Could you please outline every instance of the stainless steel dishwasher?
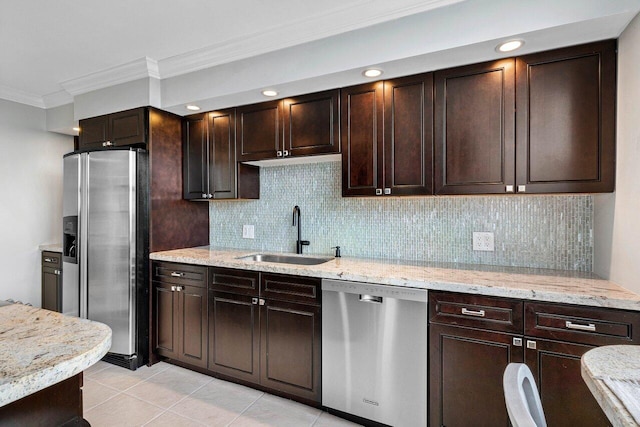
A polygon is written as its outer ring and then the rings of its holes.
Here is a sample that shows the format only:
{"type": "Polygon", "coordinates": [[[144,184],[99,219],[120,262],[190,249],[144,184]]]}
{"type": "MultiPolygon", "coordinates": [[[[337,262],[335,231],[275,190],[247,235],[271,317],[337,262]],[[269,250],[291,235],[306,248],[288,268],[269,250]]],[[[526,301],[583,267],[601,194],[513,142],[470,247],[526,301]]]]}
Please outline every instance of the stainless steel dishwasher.
{"type": "Polygon", "coordinates": [[[427,290],[324,279],[322,283],[322,404],[326,407],[392,426],[427,426],[427,325],[427,290]]]}

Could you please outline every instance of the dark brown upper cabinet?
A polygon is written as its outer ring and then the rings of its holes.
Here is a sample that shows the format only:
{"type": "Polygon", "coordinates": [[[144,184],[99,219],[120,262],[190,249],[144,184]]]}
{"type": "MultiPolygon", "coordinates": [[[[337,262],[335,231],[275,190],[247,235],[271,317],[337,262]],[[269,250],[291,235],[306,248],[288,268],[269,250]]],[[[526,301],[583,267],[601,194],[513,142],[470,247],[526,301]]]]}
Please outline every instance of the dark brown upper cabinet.
{"type": "Polygon", "coordinates": [[[183,148],[184,152],[183,179],[184,188],[183,197],[188,200],[231,199],[242,198],[259,198],[259,169],[254,166],[240,164],[236,163],[236,109],[225,110],[191,116],[184,119],[183,148]]]}
{"type": "Polygon", "coordinates": [[[532,193],[609,192],[614,191],[615,164],[616,45],[616,40],[606,41],[534,54],[516,58],[517,122],[516,169],[517,191],[532,193]]]}
{"type": "Polygon", "coordinates": [[[339,124],[339,90],[320,92],[291,98],[238,107],[238,161],[250,161],[335,153],[340,153],[339,124]]]}
{"type": "Polygon", "coordinates": [[[283,156],[299,156],[340,153],[339,114],[339,90],[333,90],[324,92],[309,94],[283,100],[284,137],[283,142],[283,156]]]}
{"type": "Polygon", "coordinates": [[[541,193],[609,192],[614,190],[615,160],[616,41],[612,40],[550,51],[514,58],[435,72],[435,193],[440,194],[541,193]]]}
{"type": "Polygon", "coordinates": [[[148,110],[144,107],[86,119],[79,121],[80,130],[78,144],[78,149],[88,149],[118,146],[129,146],[144,145],[147,143],[148,117],[148,110]]]}
{"type": "Polygon", "coordinates": [[[432,194],[432,164],[433,128],[432,124],[433,86],[433,73],[428,73],[393,80],[370,83],[342,89],[341,125],[344,148],[342,152],[342,196],[425,195],[432,194]]]}
{"type": "Polygon", "coordinates": [[[435,72],[435,171],[434,178],[436,194],[483,194],[513,192],[515,167],[515,59],[506,59],[439,71],[435,72]]]}

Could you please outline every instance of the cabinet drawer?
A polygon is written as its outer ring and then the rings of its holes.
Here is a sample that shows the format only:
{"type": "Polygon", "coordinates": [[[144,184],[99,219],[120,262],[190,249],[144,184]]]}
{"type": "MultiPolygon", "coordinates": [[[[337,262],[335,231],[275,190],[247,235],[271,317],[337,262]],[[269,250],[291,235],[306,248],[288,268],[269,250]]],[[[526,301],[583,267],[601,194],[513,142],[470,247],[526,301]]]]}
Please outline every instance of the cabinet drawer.
{"type": "Polygon", "coordinates": [[[152,280],[167,283],[173,283],[182,285],[186,285],[198,287],[206,287],[207,281],[207,267],[194,265],[165,262],[153,262],[152,267],[152,280]]]}
{"type": "Polygon", "coordinates": [[[320,289],[321,279],[305,277],[263,273],[261,276],[261,297],[267,299],[271,299],[312,304],[320,304],[320,289]]]}
{"type": "Polygon", "coordinates": [[[637,328],[640,328],[640,313],[620,310],[591,307],[575,306],[545,303],[526,303],[525,304],[525,335],[593,345],[638,344],[640,340],[637,336],[637,328]]]}
{"type": "Polygon", "coordinates": [[[61,268],[61,253],[56,252],[42,251],[42,266],[46,267],[61,268]]]}
{"type": "Polygon", "coordinates": [[[521,334],[523,329],[523,303],[520,301],[502,298],[443,292],[429,292],[429,302],[430,322],[478,328],[497,331],[521,334]]]}
{"type": "Polygon", "coordinates": [[[258,296],[259,292],[259,273],[257,272],[241,270],[218,268],[210,268],[210,274],[211,278],[209,288],[211,290],[229,292],[235,294],[258,296]]]}

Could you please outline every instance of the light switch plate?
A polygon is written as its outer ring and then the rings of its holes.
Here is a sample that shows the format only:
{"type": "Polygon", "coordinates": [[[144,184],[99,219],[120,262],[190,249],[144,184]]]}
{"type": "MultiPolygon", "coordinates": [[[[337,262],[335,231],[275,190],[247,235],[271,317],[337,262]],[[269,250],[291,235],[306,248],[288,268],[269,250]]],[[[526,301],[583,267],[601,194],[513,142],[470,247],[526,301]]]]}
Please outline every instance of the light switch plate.
{"type": "Polygon", "coordinates": [[[473,232],[473,251],[494,251],[494,232],[473,232]]]}
{"type": "Polygon", "coordinates": [[[243,225],[243,230],[242,237],[246,239],[254,239],[255,237],[255,229],[254,225],[243,225]]]}

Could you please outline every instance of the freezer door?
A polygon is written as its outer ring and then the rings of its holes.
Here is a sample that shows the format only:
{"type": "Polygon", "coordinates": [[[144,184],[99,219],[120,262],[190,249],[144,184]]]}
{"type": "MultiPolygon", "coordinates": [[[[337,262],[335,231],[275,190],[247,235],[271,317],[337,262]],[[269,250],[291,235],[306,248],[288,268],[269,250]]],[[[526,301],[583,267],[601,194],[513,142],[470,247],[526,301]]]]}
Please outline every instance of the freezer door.
{"type": "MultiPolygon", "coordinates": [[[[63,218],[74,217],[78,217],[80,210],[81,156],[78,154],[63,157],[63,218]]],[[[62,313],[68,315],[79,316],[79,297],[80,279],[79,264],[65,261],[63,259],[62,278],[62,313]]],[[[82,249],[76,233],[75,249],[76,253],[82,249]]],[[[64,224],[62,224],[62,228],[60,232],[63,234],[64,224]]]]}
{"type": "Polygon", "coordinates": [[[112,329],[112,342],[111,353],[130,355],[135,353],[135,286],[136,162],[135,151],[104,151],[92,152],[87,155],[87,248],[87,318],[106,324],[112,329]]]}

